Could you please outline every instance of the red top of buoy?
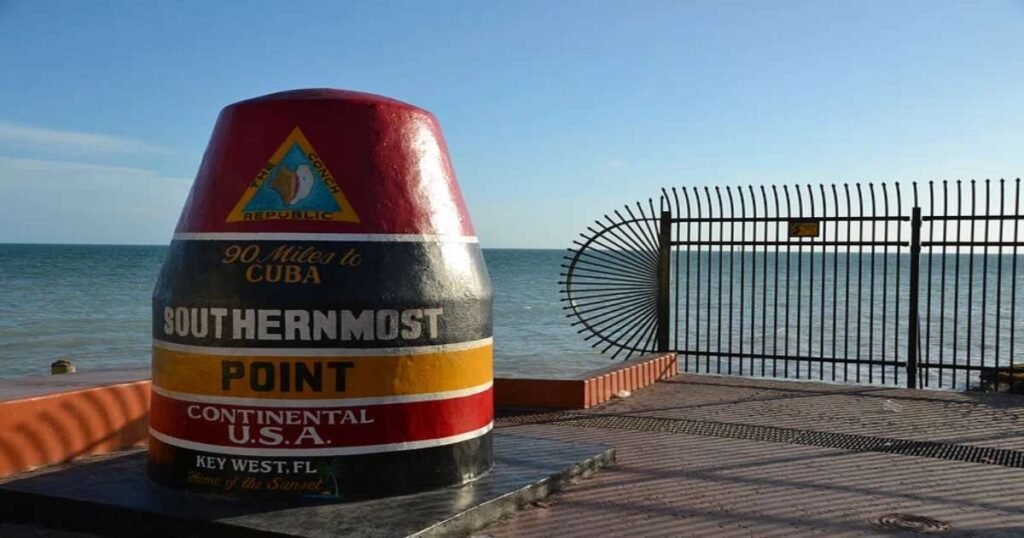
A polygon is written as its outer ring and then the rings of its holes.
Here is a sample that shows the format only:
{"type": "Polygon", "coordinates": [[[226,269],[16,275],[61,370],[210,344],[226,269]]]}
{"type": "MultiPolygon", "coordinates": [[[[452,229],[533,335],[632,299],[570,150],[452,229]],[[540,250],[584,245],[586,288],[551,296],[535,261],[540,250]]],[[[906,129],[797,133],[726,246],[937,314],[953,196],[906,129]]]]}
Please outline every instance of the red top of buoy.
{"type": "Polygon", "coordinates": [[[425,110],[397,100],[366,93],[329,89],[307,89],[276,93],[235,103],[222,110],[175,233],[318,233],[409,234],[469,236],[475,235],[436,118],[425,110]]]}

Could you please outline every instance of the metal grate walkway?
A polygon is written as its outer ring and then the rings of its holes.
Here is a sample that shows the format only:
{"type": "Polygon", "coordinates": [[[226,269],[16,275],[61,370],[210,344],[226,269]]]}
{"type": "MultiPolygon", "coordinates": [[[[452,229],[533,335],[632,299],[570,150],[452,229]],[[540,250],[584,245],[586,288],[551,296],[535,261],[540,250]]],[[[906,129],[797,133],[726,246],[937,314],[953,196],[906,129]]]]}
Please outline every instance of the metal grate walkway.
{"type": "Polygon", "coordinates": [[[824,432],[780,427],[644,416],[565,412],[510,415],[500,418],[500,422],[518,424],[544,424],[579,427],[658,432],[803,445],[862,452],[874,452],[1018,468],[1024,468],[1024,451],[928,441],[920,441],[832,432],[824,432]]]}

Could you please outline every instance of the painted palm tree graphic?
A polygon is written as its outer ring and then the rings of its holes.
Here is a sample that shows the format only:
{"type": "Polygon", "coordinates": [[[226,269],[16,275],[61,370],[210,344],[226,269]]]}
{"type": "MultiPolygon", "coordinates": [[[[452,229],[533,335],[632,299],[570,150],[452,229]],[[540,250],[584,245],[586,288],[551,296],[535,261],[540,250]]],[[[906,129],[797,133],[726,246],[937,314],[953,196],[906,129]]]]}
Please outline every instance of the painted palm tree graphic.
{"type": "Polygon", "coordinates": [[[343,473],[343,467],[340,463],[333,461],[324,461],[317,464],[315,469],[319,475],[329,477],[332,483],[333,489],[330,493],[335,497],[340,497],[339,481],[343,473]]]}

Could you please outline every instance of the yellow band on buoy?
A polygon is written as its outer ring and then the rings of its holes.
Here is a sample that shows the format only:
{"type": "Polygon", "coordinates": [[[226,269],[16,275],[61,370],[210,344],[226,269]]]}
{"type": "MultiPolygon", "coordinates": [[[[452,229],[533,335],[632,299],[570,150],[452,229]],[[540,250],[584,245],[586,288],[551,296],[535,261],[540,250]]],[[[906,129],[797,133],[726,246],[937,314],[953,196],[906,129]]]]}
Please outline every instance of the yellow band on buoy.
{"type": "Polygon", "coordinates": [[[358,356],[320,354],[314,349],[290,350],[296,353],[273,354],[273,350],[262,349],[259,356],[246,355],[243,350],[220,349],[220,354],[191,352],[154,345],[152,368],[153,383],[156,388],[171,392],[220,397],[313,400],[360,398],[374,398],[448,392],[468,389],[489,383],[493,380],[492,345],[487,338],[475,347],[457,346],[437,346],[438,350],[422,353],[411,350],[399,354],[391,350],[363,349],[358,356]]]}

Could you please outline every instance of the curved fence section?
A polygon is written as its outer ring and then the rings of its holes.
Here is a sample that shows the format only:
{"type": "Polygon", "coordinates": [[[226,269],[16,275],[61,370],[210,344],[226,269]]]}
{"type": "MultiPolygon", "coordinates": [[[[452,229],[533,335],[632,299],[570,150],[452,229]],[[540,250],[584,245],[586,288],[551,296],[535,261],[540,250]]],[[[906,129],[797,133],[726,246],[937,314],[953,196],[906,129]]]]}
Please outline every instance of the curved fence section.
{"type": "Polygon", "coordinates": [[[565,257],[561,282],[563,307],[572,324],[590,345],[614,357],[626,357],[658,350],[658,335],[667,329],[663,304],[658,303],[665,283],[659,280],[663,275],[659,221],[653,200],[648,200],[646,205],[639,202],[606,215],[587,228],[565,257]]]}

